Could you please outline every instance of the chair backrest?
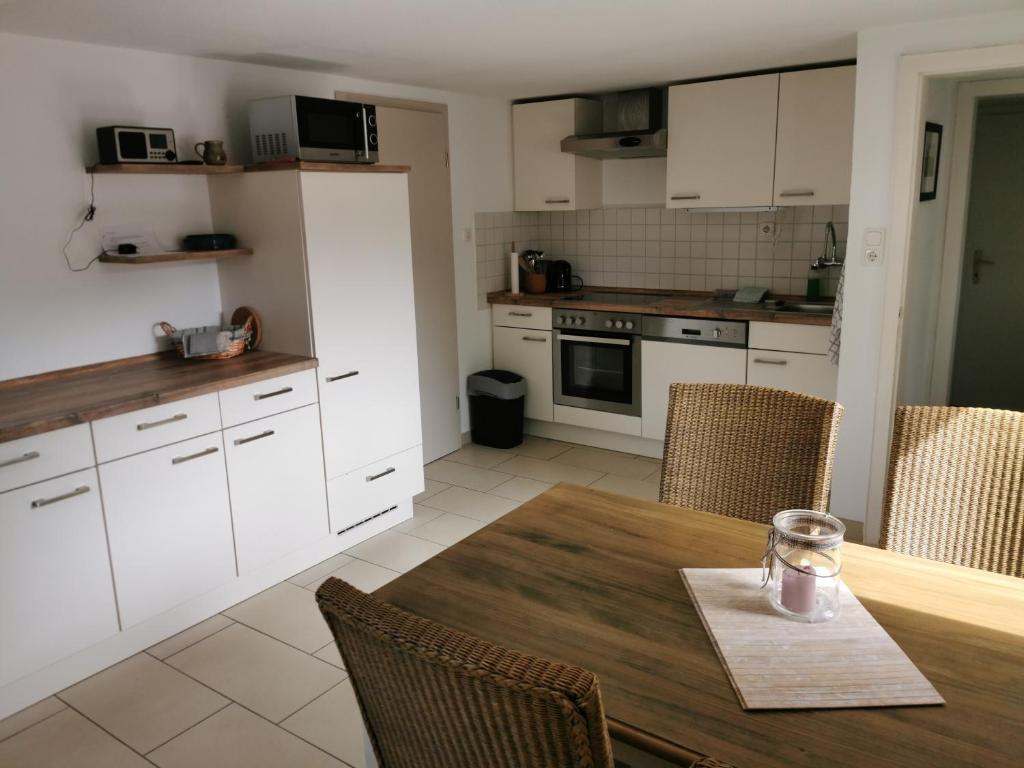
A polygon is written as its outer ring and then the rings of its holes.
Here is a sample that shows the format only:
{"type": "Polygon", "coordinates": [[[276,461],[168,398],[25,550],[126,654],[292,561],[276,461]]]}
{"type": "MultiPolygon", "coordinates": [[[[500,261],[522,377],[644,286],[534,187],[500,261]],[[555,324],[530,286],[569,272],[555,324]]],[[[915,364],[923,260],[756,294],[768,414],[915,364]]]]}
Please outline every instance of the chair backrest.
{"type": "Polygon", "coordinates": [[[775,513],[792,507],[825,512],[827,506],[836,441],[843,408],[832,401],[782,390],[750,385],[671,384],[660,490],[661,502],[769,524],[775,513]]]}
{"type": "Polygon", "coordinates": [[[905,406],[896,409],[879,544],[884,549],[1024,578],[1024,413],[980,408],[905,406]]]}
{"type": "Polygon", "coordinates": [[[317,591],[317,600],[336,641],[353,684],[362,715],[380,768],[423,768],[428,765],[449,768],[612,768],[613,760],[597,678],[586,670],[514,652],[405,612],[375,598],[336,578],[329,578],[317,591]]]}

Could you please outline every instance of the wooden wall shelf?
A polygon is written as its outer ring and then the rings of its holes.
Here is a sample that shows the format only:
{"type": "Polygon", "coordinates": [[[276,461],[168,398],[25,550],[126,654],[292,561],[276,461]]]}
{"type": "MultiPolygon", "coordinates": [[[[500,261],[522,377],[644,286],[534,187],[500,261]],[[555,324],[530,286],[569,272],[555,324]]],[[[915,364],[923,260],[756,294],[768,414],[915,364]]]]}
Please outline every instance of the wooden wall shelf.
{"type": "Polygon", "coordinates": [[[284,171],[293,170],[344,173],[409,173],[412,166],[359,163],[341,163],[298,161],[288,161],[246,165],[243,169],[247,172],[284,171]]]}
{"type": "Polygon", "coordinates": [[[223,165],[219,166],[207,165],[163,164],[99,164],[87,167],[87,172],[97,174],[132,174],[155,175],[217,175],[239,173],[243,171],[243,165],[223,165]]]}
{"type": "Polygon", "coordinates": [[[105,263],[137,265],[145,264],[227,258],[236,256],[251,255],[254,251],[249,248],[236,248],[207,251],[180,251],[146,255],[130,254],[104,254],[99,257],[99,261],[105,263]]]}

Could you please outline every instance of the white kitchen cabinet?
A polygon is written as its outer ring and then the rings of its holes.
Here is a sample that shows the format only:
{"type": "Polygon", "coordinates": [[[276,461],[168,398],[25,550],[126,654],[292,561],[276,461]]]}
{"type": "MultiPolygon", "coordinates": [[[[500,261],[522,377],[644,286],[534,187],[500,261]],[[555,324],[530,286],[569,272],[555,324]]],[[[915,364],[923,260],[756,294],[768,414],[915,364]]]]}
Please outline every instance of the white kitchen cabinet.
{"type": "Polygon", "coordinates": [[[833,205],[848,204],[851,178],[854,102],[856,69],[853,65],[782,73],[780,78],[774,194],[774,205],[833,205]]]}
{"type": "Polygon", "coordinates": [[[492,308],[492,321],[494,326],[505,326],[525,329],[548,330],[552,329],[552,309],[547,307],[494,304],[492,308]]]}
{"type": "Polygon", "coordinates": [[[118,633],[118,623],[96,470],[92,468],[0,494],[0,686],[118,633]]]}
{"type": "Polygon", "coordinates": [[[89,424],[80,424],[66,428],[0,443],[0,492],[96,465],[89,424]]]}
{"type": "Polygon", "coordinates": [[[746,384],[746,350],[733,348],[643,340],[641,352],[642,384],[642,424],[641,433],[643,437],[659,440],[664,440],[668,408],[669,388],[672,383],[711,383],[746,384]]]}
{"type": "Polygon", "coordinates": [[[669,88],[666,206],[672,208],[771,206],[774,175],[779,74],[768,74],[673,86],[669,88]]]}
{"type": "Polygon", "coordinates": [[[220,391],[219,395],[222,422],[224,429],[296,408],[317,402],[317,386],[315,369],[302,371],[220,391]]]}
{"type": "Polygon", "coordinates": [[[747,354],[748,358],[747,380],[749,384],[778,388],[831,400],[835,400],[838,367],[831,363],[827,355],[750,349],[747,354]]]}
{"type": "Polygon", "coordinates": [[[220,410],[217,393],[203,395],[114,416],[92,422],[92,429],[97,459],[101,463],[169,444],[221,429],[220,410]]]}
{"type": "Polygon", "coordinates": [[[422,449],[418,446],[401,453],[366,465],[343,476],[331,479],[328,483],[328,493],[331,532],[338,533],[381,513],[424,490],[422,449]]]}
{"type": "Polygon", "coordinates": [[[553,421],[552,331],[495,326],[493,330],[493,359],[495,368],[514,372],[524,377],[527,387],[525,403],[525,417],[542,421],[553,421]]]}
{"type": "Polygon", "coordinates": [[[221,432],[210,434],[101,465],[99,469],[115,583],[123,628],[127,628],[228,582],[237,575],[221,432]]]}
{"type": "Polygon", "coordinates": [[[560,146],[561,140],[571,135],[594,133],[602,131],[602,106],[599,101],[576,98],[517,104],[512,106],[515,198],[515,211],[568,210],[598,208],[602,203],[602,171],[600,161],[562,152],[560,146]]]}
{"type": "Polygon", "coordinates": [[[319,408],[314,404],[247,423],[225,431],[224,438],[235,546],[239,574],[244,575],[271,561],[303,547],[328,534],[327,502],[320,434],[319,408]]]}

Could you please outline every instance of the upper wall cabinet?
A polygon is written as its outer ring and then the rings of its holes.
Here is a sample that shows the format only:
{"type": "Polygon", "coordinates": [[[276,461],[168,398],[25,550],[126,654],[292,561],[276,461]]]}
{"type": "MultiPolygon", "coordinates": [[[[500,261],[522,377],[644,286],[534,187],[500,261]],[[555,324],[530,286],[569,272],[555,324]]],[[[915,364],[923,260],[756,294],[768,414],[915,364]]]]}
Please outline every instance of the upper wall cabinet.
{"type": "Polygon", "coordinates": [[[602,203],[602,174],[600,161],[561,152],[560,143],[566,136],[600,132],[602,128],[602,107],[599,101],[575,98],[512,105],[515,194],[515,211],[568,210],[598,208],[602,203]]]}
{"type": "Polygon", "coordinates": [[[746,207],[771,205],[772,200],[779,74],[770,74],[672,86],[669,91],[666,207],[673,208],[746,207]]]}
{"type": "Polygon", "coordinates": [[[799,205],[803,204],[836,205],[849,203],[851,172],[855,79],[856,69],[853,65],[782,73],[779,90],[778,129],[775,169],[774,205],[799,205]]]}

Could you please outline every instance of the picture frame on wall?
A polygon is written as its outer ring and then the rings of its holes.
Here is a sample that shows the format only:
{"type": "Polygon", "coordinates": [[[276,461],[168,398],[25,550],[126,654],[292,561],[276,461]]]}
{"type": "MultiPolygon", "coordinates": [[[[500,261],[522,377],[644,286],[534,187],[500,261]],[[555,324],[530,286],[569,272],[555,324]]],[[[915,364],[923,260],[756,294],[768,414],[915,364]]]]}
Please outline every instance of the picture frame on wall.
{"type": "Polygon", "coordinates": [[[935,123],[926,122],[923,146],[923,157],[921,170],[920,201],[934,200],[937,195],[938,174],[943,126],[935,123]]]}

